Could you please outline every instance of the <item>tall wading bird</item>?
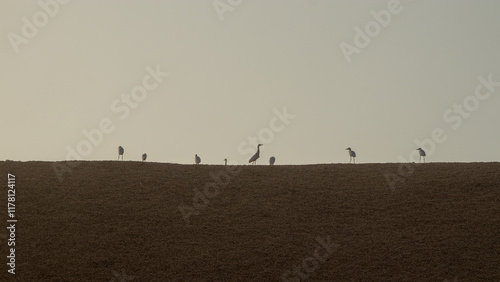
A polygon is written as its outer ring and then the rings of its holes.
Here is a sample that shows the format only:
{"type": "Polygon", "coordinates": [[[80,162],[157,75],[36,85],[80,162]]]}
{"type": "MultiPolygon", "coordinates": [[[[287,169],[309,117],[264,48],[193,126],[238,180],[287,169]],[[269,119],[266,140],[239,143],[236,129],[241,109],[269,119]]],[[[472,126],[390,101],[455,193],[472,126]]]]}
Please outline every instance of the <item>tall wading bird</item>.
{"type": "Polygon", "coordinates": [[[197,165],[201,163],[201,159],[196,153],[195,155],[195,164],[197,165]]]}
{"type": "Polygon", "coordinates": [[[269,161],[270,166],[271,165],[274,165],[275,161],[276,160],[274,156],[272,156],[269,161]]]}
{"type": "Polygon", "coordinates": [[[122,159],[123,161],[123,158],[124,150],[122,146],[119,146],[118,149],[118,159],[119,161],[121,155],[122,159]]]}
{"type": "Polygon", "coordinates": [[[147,155],[145,152],[142,156],[142,161],[146,161],[147,157],[147,155]]]}
{"type": "Polygon", "coordinates": [[[425,164],[425,160],[426,154],[424,150],[420,148],[416,149],[419,151],[419,156],[420,154],[419,160],[419,164],[421,161],[423,157],[423,161],[425,164]]]}
{"type": "Polygon", "coordinates": [[[260,146],[264,145],[262,144],[258,144],[258,148],[256,153],[250,158],[249,163],[253,163],[255,166],[257,159],[259,159],[260,155],[260,146]]]}
{"type": "Polygon", "coordinates": [[[356,153],[349,147],[350,148],[345,149],[349,151],[350,161],[351,164],[351,159],[355,165],[355,163],[356,153]]]}

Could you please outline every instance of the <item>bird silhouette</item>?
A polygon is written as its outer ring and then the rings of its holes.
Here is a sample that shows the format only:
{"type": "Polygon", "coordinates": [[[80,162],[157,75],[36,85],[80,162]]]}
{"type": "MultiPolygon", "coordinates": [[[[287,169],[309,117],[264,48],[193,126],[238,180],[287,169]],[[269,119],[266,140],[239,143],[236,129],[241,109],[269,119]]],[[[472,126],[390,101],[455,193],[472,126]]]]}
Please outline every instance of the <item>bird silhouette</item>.
{"type": "Polygon", "coordinates": [[[425,164],[425,160],[426,154],[424,150],[420,148],[416,149],[419,151],[419,156],[420,154],[419,160],[419,164],[421,161],[423,157],[423,161],[425,164]]]}
{"type": "Polygon", "coordinates": [[[257,160],[260,156],[260,146],[264,145],[262,144],[258,144],[258,148],[256,153],[250,158],[249,163],[253,163],[255,165],[257,160]]]}
{"type": "Polygon", "coordinates": [[[118,159],[119,161],[121,155],[122,159],[123,161],[124,148],[121,146],[119,146],[118,149],[118,159]]]}
{"type": "Polygon", "coordinates": [[[355,163],[356,153],[349,147],[350,148],[345,149],[349,151],[350,160],[350,164],[352,160],[355,165],[355,163]]]}
{"type": "Polygon", "coordinates": [[[275,161],[276,160],[274,156],[272,156],[269,161],[270,165],[274,165],[275,161]]]}

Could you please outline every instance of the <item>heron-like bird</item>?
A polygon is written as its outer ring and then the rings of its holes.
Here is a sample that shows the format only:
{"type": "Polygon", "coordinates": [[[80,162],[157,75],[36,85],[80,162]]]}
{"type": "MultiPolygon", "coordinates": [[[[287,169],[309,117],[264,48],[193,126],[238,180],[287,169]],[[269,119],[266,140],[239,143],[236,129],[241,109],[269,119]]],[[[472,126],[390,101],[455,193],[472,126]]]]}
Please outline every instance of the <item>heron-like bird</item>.
{"type": "Polygon", "coordinates": [[[225,166],[227,166],[227,158],[224,159],[225,162],[225,166]]]}
{"type": "Polygon", "coordinates": [[[272,156],[269,161],[270,165],[274,165],[275,161],[276,160],[274,156],[272,156]]]}
{"type": "Polygon", "coordinates": [[[420,148],[416,149],[419,151],[419,155],[420,155],[419,159],[419,163],[420,163],[422,159],[422,157],[425,164],[425,160],[426,154],[424,150],[420,148]]]}
{"type": "Polygon", "coordinates": [[[145,152],[142,156],[142,161],[146,161],[147,157],[147,155],[145,152]]]}
{"type": "Polygon", "coordinates": [[[118,149],[118,159],[119,161],[121,155],[122,159],[123,161],[123,158],[124,150],[122,146],[119,146],[118,149]]]}
{"type": "Polygon", "coordinates": [[[249,163],[257,164],[256,163],[257,160],[260,156],[260,146],[264,145],[262,144],[258,144],[258,148],[256,153],[250,158],[249,163]]]}
{"type": "Polygon", "coordinates": [[[195,155],[195,164],[197,165],[201,163],[201,159],[196,153],[195,155]]]}
{"type": "Polygon", "coordinates": [[[351,150],[350,146],[349,148],[345,149],[349,151],[350,160],[350,164],[352,160],[355,165],[355,162],[356,155],[355,151],[351,150]]]}

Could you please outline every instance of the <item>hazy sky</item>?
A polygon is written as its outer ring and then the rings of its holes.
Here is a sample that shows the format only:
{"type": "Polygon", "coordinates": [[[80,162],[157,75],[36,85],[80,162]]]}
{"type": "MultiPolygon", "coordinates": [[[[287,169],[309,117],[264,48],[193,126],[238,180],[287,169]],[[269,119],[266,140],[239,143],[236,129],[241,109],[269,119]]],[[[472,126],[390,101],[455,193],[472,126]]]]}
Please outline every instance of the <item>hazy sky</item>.
{"type": "Polygon", "coordinates": [[[0,159],[23,160],[65,160],[69,149],[79,153],[81,160],[112,160],[117,158],[117,146],[125,147],[125,160],[138,160],[146,152],[150,161],[192,164],[197,153],[205,164],[222,164],[224,159],[245,164],[255,150],[251,135],[264,143],[259,164],[267,163],[270,156],[275,156],[279,164],[337,163],[350,161],[345,147],[352,147],[358,154],[357,162],[400,162],[400,156],[406,159],[418,146],[414,141],[432,138],[434,129],[443,130],[434,151],[427,145],[427,162],[500,161],[500,1],[404,1],[399,4],[389,1],[256,0],[184,1],[104,1],[74,0],[64,4],[50,0],[45,8],[38,1],[0,0],[1,34],[0,92],[2,97],[0,114],[2,138],[0,149],[0,159]],[[106,131],[93,135],[94,145],[81,131],[98,129],[102,122],[106,131]],[[285,108],[294,118],[285,119],[288,125],[275,116],[285,108]],[[481,84],[479,77],[494,81],[481,84]]]}

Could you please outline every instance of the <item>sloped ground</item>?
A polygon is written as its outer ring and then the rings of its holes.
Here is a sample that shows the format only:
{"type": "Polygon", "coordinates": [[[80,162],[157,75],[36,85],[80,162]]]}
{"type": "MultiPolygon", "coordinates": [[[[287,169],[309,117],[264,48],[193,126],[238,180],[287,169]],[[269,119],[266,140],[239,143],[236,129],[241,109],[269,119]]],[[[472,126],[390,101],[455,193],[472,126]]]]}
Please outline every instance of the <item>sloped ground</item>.
{"type": "MultiPolygon", "coordinates": [[[[57,165],[74,165],[59,181],[50,162],[0,162],[4,190],[7,183],[7,172],[16,175],[16,279],[21,281],[131,281],[214,280],[275,281],[285,279],[297,279],[351,281],[500,281],[500,163],[434,164],[412,165],[414,172],[390,189],[384,175],[389,172],[398,173],[398,164],[382,164],[236,167],[183,165],[110,161],[106,162],[62,162],[57,165]],[[202,195],[205,187],[208,197],[202,195]]],[[[7,192],[1,201],[5,226],[1,234],[3,265],[0,280],[15,277],[7,272],[7,192]]]]}

